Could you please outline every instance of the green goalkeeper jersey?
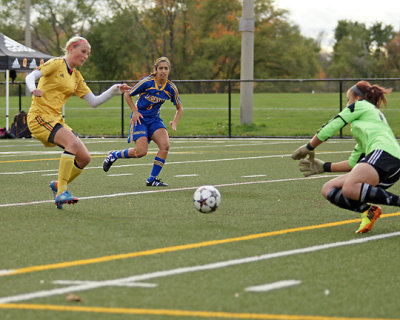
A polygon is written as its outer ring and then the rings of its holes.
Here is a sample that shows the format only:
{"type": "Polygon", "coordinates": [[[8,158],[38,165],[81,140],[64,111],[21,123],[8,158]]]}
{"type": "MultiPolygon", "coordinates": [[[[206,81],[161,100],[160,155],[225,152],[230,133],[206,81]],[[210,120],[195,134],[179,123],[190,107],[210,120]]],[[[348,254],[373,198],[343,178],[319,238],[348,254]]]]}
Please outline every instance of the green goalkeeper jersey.
{"type": "Polygon", "coordinates": [[[349,159],[349,166],[354,167],[362,155],[367,155],[373,151],[379,149],[385,151],[395,157],[400,159],[400,147],[396,138],[381,111],[368,101],[364,100],[359,100],[346,108],[321,128],[317,133],[317,137],[322,141],[324,141],[331,137],[340,129],[350,123],[352,134],[357,143],[349,159]]]}

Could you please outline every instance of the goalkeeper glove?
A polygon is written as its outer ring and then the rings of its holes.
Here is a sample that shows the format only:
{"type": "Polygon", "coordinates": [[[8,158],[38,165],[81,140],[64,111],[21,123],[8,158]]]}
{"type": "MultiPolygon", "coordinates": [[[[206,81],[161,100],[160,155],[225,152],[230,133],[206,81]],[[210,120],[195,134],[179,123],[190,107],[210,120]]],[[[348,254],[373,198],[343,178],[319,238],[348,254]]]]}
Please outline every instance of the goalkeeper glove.
{"type": "Polygon", "coordinates": [[[316,158],[311,158],[313,159],[303,159],[299,161],[300,170],[306,178],[307,177],[312,175],[319,174],[325,172],[324,167],[325,162],[321,160],[316,158]]]}
{"type": "Polygon", "coordinates": [[[308,154],[310,158],[313,158],[315,154],[314,152],[314,148],[310,146],[309,142],[308,144],[302,146],[297,149],[291,156],[293,160],[297,160],[304,159],[308,154]]]}

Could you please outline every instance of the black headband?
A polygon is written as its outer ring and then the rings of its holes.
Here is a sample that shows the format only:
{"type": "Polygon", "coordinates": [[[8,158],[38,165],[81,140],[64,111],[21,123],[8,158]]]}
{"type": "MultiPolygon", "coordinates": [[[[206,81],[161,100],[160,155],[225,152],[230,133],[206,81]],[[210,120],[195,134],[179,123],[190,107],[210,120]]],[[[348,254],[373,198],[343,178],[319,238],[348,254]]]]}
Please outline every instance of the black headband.
{"type": "Polygon", "coordinates": [[[353,85],[355,86],[351,87],[351,90],[356,93],[356,94],[362,98],[364,98],[365,95],[364,94],[357,85],[353,85]]]}

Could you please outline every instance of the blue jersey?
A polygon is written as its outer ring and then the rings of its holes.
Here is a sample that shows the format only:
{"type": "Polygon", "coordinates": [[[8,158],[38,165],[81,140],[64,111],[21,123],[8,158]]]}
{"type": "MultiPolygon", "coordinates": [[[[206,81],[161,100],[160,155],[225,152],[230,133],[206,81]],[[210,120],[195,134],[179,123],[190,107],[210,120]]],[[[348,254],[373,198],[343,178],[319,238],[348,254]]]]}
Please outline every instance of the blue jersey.
{"type": "Polygon", "coordinates": [[[167,100],[171,100],[175,107],[180,101],[178,90],[174,83],[168,79],[162,87],[158,86],[153,75],[151,75],[140,80],[129,92],[131,96],[137,95],[139,94],[136,104],[138,110],[144,118],[150,118],[159,117],[160,109],[162,104],[167,100]]]}

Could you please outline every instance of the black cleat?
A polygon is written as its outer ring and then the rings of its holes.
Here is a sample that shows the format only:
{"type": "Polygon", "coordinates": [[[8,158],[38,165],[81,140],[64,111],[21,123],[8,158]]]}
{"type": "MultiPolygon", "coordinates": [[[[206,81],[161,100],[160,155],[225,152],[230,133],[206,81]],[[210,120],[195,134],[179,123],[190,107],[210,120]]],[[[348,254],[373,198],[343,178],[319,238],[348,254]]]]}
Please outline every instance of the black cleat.
{"type": "Polygon", "coordinates": [[[117,160],[112,154],[113,151],[111,151],[103,162],[103,170],[106,172],[108,172],[113,163],[117,160]]]}
{"type": "Polygon", "coordinates": [[[160,179],[156,179],[150,182],[148,180],[146,183],[147,186],[160,187],[166,187],[169,185],[165,183],[163,183],[160,179]]]}

